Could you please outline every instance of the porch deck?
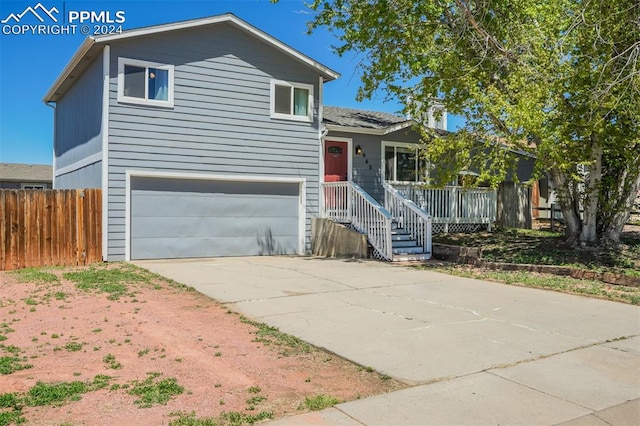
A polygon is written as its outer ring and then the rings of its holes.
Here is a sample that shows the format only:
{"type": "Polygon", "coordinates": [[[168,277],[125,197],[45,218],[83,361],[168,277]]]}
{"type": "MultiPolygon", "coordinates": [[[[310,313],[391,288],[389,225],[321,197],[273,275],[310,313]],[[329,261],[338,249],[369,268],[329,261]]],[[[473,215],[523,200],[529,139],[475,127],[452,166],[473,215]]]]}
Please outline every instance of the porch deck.
{"type": "Polygon", "coordinates": [[[497,190],[488,188],[467,188],[455,186],[447,186],[443,188],[427,188],[418,183],[414,184],[392,182],[389,184],[399,191],[403,196],[412,201],[431,216],[433,233],[452,232],[471,232],[485,227],[489,229],[496,220],[497,204],[497,190]]]}

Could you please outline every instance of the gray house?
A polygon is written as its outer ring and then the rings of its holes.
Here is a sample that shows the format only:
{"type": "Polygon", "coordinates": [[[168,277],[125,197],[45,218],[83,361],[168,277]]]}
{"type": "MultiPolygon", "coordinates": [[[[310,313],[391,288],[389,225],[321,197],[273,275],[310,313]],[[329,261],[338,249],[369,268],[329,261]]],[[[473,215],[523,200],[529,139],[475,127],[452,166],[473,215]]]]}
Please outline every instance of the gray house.
{"type": "MultiPolygon", "coordinates": [[[[43,99],[54,107],[54,188],[102,188],[103,210],[103,259],[110,261],[139,259],[310,253],[311,245],[311,220],[320,217],[347,224],[367,236],[375,256],[388,260],[413,260],[430,258],[432,222],[434,231],[460,230],[490,225],[495,219],[495,191],[487,189],[424,188],[424,166],[417,155],[420,139],[415,120],[390,114],[322,105],[324,83],[340,77],[337,73],[232,15],[224,15],[131,30],[122,33],[87,38],[43,99]]],[[[430,111],[424,124],[444,132],[447,116],[430,111]]]]}
{"type": "Polygon", "coordinates": [[[0,163],[0,189],[50,189],[52,186],[52,169],[51,165],[32,164],[6,163],[0,163]]]}
{"type": "Polygon", "coordinates": [[[43,101],[55,106],[54,157],[54,188],[103,188],[103,258],[107,260],[272,254],[302,254],[309,251],[311,218],[320,214],[322,93],[324,83],[339,77],[337,73],[232,15],[224,15],[131,30],[122,33],[87,38],[46,94],[43,101]]]}

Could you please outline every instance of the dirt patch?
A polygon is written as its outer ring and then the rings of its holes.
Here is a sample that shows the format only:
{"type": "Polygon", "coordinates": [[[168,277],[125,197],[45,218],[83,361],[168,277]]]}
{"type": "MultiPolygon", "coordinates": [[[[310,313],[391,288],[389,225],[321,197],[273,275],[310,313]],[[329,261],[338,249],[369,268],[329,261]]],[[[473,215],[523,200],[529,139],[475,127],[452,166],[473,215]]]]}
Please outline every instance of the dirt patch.
{"type": "MultiPolygon", "coordinates": [[[[276,330],[268,328],[262,329],[220,304],[199,293],[154,277],[144,271],[141,282],[126,282],[120,292],[104,293],[111,288],[97,285],[82,286],[62,276],[71,269],[53,269],[46,280],[37,273],[32,276],[0,272],[0,357],[16,357],[18,366],[27,367],[0,376],[0,395],[14,393],[23,398],[37,383],[82,382],[89,383],[100,377],[109,383],[100,389],[81,394],[59,403],[34,406],[24,403],[19,414],[30,424],[167,424],[179,418],[178,414],[194,413],[197,418],[219,418],[225,412],[242,413],[248,416],[269,413],[275,418],[305,412],[299,409],[305,398],[323,394],[345,401],[404,388],[401,383],[295,340],[280,339],[276,330]],[[136,383],[151,380],[155,383],[164,379],[175,379],[175,384],[184,388],[182,393],[173,395],[166,404],[152,403],[150,408],[140,408],[139,397],[129,393],[136,383]]],[[[108,269],[121,268],[140,274],[129,265],[112,265],[108,269]]],[[[101,267],[72,269],[82,272],[106,269],[101,267]]],[[[0,414],[8,412],[10,408],[0,408],[0,414]]]]}

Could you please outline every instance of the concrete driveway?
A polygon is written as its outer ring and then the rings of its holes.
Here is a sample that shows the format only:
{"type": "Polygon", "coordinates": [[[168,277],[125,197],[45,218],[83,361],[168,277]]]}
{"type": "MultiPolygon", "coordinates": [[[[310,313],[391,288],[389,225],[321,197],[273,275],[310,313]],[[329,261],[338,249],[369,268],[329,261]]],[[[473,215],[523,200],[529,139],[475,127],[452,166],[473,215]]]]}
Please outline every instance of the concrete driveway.
{"type": "Polygon", "coordinates": [[[280,420],[273,424],[382,425],[462,424],[556,424],[573,421],[577,424],[639,424],[640,417],[640,307],[547,291],[503,285],[371,261],[356,261],[295,257],[248,257],[171,261],[137,261],[137,265],[196,288],[200,292],[232,306],[236,310],[351,360],[413,385],[405,390],[338,405],[331,409],[280,420]]]}

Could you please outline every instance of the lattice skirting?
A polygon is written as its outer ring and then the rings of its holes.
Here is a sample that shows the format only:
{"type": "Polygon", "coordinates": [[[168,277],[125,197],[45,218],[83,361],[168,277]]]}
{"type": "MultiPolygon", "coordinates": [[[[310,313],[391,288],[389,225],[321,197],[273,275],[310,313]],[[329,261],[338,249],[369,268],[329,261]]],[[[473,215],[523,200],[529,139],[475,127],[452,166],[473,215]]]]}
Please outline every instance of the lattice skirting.
{"type": "Polygon", "coordinates": [[[466,223],[451,223],[447,224],[443,223],[432,223],[432,234],[447,233],[457,233],[476,232],[481,230],[485,230],[488,228],[488,224],[466,223]]]}

